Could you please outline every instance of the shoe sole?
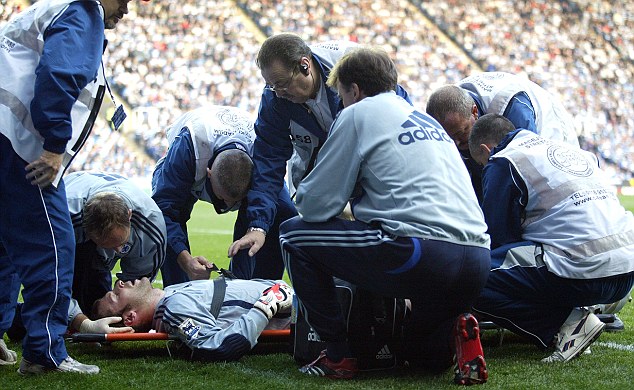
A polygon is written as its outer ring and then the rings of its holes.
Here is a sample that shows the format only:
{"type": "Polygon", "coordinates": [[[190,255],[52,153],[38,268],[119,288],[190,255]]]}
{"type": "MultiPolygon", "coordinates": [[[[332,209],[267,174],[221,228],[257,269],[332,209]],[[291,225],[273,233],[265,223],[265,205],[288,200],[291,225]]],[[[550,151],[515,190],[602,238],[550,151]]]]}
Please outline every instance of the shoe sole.
{"type": "Polygon", "coordinates": [[[19,368],[17,371],[18,374],[24,376],[39,375],[51,373],[58,373],[56,372],[65,373],[75,373],[89,375],[94,375],[99,373],[99,371],[92,372],[67,370],[53,369],[52,369],[47,368],[40,371],[21,371],[19,368]]]}
{"type": "Polygon", "coordinates": [[[356,372],[351,371],[347,370],[335,370],[336,374],[326,374],[323,370],[318,367],[309,367],[303,366],[299,371],[304,374],[312,376],[316,376],[323,377],[331,379],[351,379],[356,376],[356,372]]]}
{"type": "Polygon", "coordinates": [[[624,324],[620,319],[617,321],[615,321],[611,323],[605,323],[604,332],[620,332],[624,330],[625,328],[624,324]]]}
{"type": "Polygon", "coordinates": [[[604,323],[600,323],[600,324],[594,327],[589,333],[590,337],[586,338],[586,342],[583,345],[579,346],[578,350],[567,358],[562,361],[567,362],[579,356],[595,341],[596,341],[604,330],[606,326],[604,323]]]}
{"type": "Polygon", "coordinates": [[[307,375],[314,376],[325,377],[331,379],[352,379],[357,375],[357,371],[346,369],[341,368],[337,369],[329,367],[328,366],[328,370],[334,371],[334,374],[327,373],[320,367],[316,364],[322,359],[326,359],[325,350],[312,362],[304,366],[299,369],[300,372],[307,375]]]}
{"type": "MultiPolygon", "coordinates": [[[[472,315],[469,314],[460,316],[456,324],[455,332],[456,354],[462,354],[462,351],[482,351],[479,335],[480,331],[477,321],[472,315]]],[[[456,355],[456,364],[454,382],[460,385],[484,384],[488,378],[488,373],[482,352],[472,359],[464,362],[460,365],[460,357],[456,355]]]]}
{"type": "Polygon", "coordinates": [[[20,369],[18,369],[17,372],[19,375],[26,376],[31,376],[45,374],[51,372],[55,371],[51,369],[47,370],[37,371],[38,372],[30,371],[23,371],[20,369]]]}
{"type": "Polygon", "coordinates": [[[58,368],[53,368],[41,366],[35,368],[35,365],[30,366],[30,368],[23,368],[22,365],[17,369],[17,374],[24,376],[30,376],[39,375],[58,372],[65,373],[74,373],[90,375],[98,374],[100,371],[97,367],[97,371],[92,371],[66,370],[58,368]]]}
{"type": "Polygon", "coordinates": [[[455,383],[461,385],[467,385],[482,384],[486,383],[488,376],[488,372],[486,368],[486,363],[483,356],[479,356],[472,360],[462,365],[461,369],[456,369],[457,371],[454,380],[455,383]]]}

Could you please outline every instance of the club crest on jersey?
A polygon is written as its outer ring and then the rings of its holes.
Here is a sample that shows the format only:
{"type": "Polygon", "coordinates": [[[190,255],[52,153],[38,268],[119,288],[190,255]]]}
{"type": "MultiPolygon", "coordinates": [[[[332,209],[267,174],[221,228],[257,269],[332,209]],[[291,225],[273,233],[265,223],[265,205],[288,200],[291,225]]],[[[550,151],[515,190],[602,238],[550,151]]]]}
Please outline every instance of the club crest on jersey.
{"type": "Polygon", "coordinates": [[[131,249],[131,244],[127,243],[123,245],[119,253],[122,254],[128,254],[131,249]]]}
{"type": "Polygon", "coordinates": [[[178,326],[178,330],[189,340],[197,338],[201,327],[200,325],[195,325],[194,321],[190,317],[184,321],[178,326]]]}

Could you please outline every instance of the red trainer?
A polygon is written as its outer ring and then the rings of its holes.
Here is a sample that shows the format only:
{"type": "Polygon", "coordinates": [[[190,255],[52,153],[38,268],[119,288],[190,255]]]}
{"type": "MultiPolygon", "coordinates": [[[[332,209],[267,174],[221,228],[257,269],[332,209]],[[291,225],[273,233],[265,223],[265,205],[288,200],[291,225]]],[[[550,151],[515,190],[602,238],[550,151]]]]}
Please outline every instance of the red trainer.
{"type": "Polygon", "coordinates": [[[334,379],[350,379],[356,376],[358,372],[357,359],[353,358],[344,358],[341,362],[335,363],[329,360],[326,355],[326,350],[322,350],[316,360],[300,368],[299,371],[308,375],[319,376],[323,376],[334,379]]]}
{"type": "Polygon", "coordinates": [[[488,378],[488,373],[479,335],[480,331],[476,318],[469,313],[465,313],[458,316],[454,330],[454,337],[456,357],[455,358],[456,362],[454,382],[461,385],[481,384],[486,382],[488,378]]]}

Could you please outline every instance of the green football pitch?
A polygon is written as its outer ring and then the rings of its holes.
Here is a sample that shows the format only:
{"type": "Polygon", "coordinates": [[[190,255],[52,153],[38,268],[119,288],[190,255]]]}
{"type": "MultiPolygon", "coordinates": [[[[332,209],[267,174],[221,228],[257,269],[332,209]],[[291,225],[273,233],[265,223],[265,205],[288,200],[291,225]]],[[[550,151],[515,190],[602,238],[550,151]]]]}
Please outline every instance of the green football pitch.
{"type": "MultiPolygon", "coordinates": [[[[448,371],[440,375],[432,375],[401,369],[390,371],[363,373],[353,381],[335,381],[319,378],[308,378],[299,373],[286,345],[261,345],[238,362],[215,364],[189,361],[170,357],[165,342],[157,341],[140,342],[117,342],[110,344],[68,344],[69,354],[82,362],[100,365],[101,373],[95,376],[72,374],[51,374],[28,378],[19,376],[16,372],[17,366],[0,366],[0,389],[223,389],[349,389],[454,389],[458,387],[452,383],[452,373],[448,371]]],[[[619,315],[626,325],[626,330],[618,333],[603,333],[591,349],[591,353],[564,364],[543,364],[539,360],[546,355],[524,340],[505,331],[501,343],[498,331],[485,331],[482,339],[490,375],[489,381],[481,389],[628,389],[634,382],[634,304],[628,304],[619,315]]],[[[188,225],[193,254],[205,256],[221,267],[228,266],[227,249],[232,239],[232,231],[235,214],[217,216],[210,206],[199,202],[188,225]]],[[[634,211],[634,197],[621,199],[627,208],[634,211]]],[[[7,341],[9,347],[21,353],[20,345],[7,341]]]]}

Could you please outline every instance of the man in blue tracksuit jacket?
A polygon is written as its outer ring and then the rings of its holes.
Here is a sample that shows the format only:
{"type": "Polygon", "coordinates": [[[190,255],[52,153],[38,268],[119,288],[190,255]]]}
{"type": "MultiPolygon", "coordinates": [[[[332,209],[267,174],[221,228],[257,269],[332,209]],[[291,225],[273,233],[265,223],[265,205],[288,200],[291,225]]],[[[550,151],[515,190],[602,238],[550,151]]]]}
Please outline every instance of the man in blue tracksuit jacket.
{"type": "MultiPolygon", "coordinates": [[[[257,63],[266,82],[255,126],[256,138],[253,151],[254,169],[253,185],[248,194],[248,207],[247,211],[248,225],[247,234],[229,247],[229,256],[234,255],[241,249],[249,248],[249,254],[254,255],[262,246],[276,218],[276,201],[287,174],[288,187],[293,195],[299,183],[313,167],[319,149],[326,139],[331,125],[337,114],[343,107],[336,91],[326,85],[329,73],[336,62],[348,51],[358,45],[347,41],[332,41],[309,46],[298,36],[290,33],[283,33],[268,38],[263,44],[258,54],[257,63]]],[[[410,103],[407,92],[399,85],[395,91],[410,103]]]]}
{"type": "Polygon", "coordinates": [[[578,141],[572,118],[559,100],[535,83],[518,75],[504,72],[482,72],[473,74],[454,85],[446,85],[433,92],[427,103],[426,112],[439,122],[456,144],[470,173],[473,187],[480,202],[482,201],[482,166],[475,162],[469,152],[468,139],[475,120],[488,113],[500,114],[509,119],[517,128],[527,129],[548,139],[560,141],[579,147],[578,141]]]}
{"type": "MultiPolygon", "coordinates": [[[[164,285],[166,286],[191,280],[208,279],[211,271],[211,263],[203,256],[192,256],[186,226],[195,203],[199,200],[211,203],[218,214],[238,210],[234,231],[234,240],[244,235],[248,226],[246,218],[246,202],[242,201],[251,184],[252,166],[251,157],[254,139],[253,122],[248,113],[234,107],[220,106],[210,106],[196,109],[182,115],[168,128],[167,137],[170,145],[166,155],[157,163],[152,180],[152,197],[163,213],[167,230],[168,241],[166,260],[161,269],[164,285]]],[[[232,259],[230,268],[236,277],[243,279],[259,278],[278,279],[282,277],[284,269],[279,245],[276,238],[268,241],[256,257],[249,256],[246,250],[238,252],[232,259]]],[[[276,206],[279,211],[277,218],[287,219],[297,214],[287,191],[284,186],[276,199],[276,206]]],[[[271,236],[277,237],[278,220],[269,232],[271,236]]]]}
{"type": "Polygon", "coordinates": [[[113,28],[127,12],[127,1],[115,0],[87,1],[59,0],[41,0],[15,17],[0,30],[0,169],[0,282],[5,286],[0,293],[0,335],[4,334],[12,322],[13,310],[3,310],[14,303],[22,282],[24,303],[22,315],[28,334],[23,341],[23,352],[19,370],[21,374],[35,374],[51,370],[67,372],[98,373],[99,367],[79,363],[68,356],[63,339],[68,323],[67,317],[73,276],[74,236],[63,183],[61,176],[89,134],[105,89],[101,59],[105,44],[104,28],[113,28]]]}
{"type": "Polygon", "coordinates": [[[615,302],[628,294],[634,283],[634,216],[624,209],[598,165],[595,156],[574,146],[550,140],[523,129],[516,130],[513,123],[498,114],[488,114],[477,120],[469,138],[470,154],[481,164],[485,165],[483,178],[484,198],[482,206],[491,239],[491,271],[486,285],[474,306],[475,310],[491,318],[494,322],[528,338],[541,348],[547,348],[557,334],[554,353],[542,361],[548,362],[567,361],[576,358],[600,335],[604,326],[598,318],[582,306],[615,302]]]}

